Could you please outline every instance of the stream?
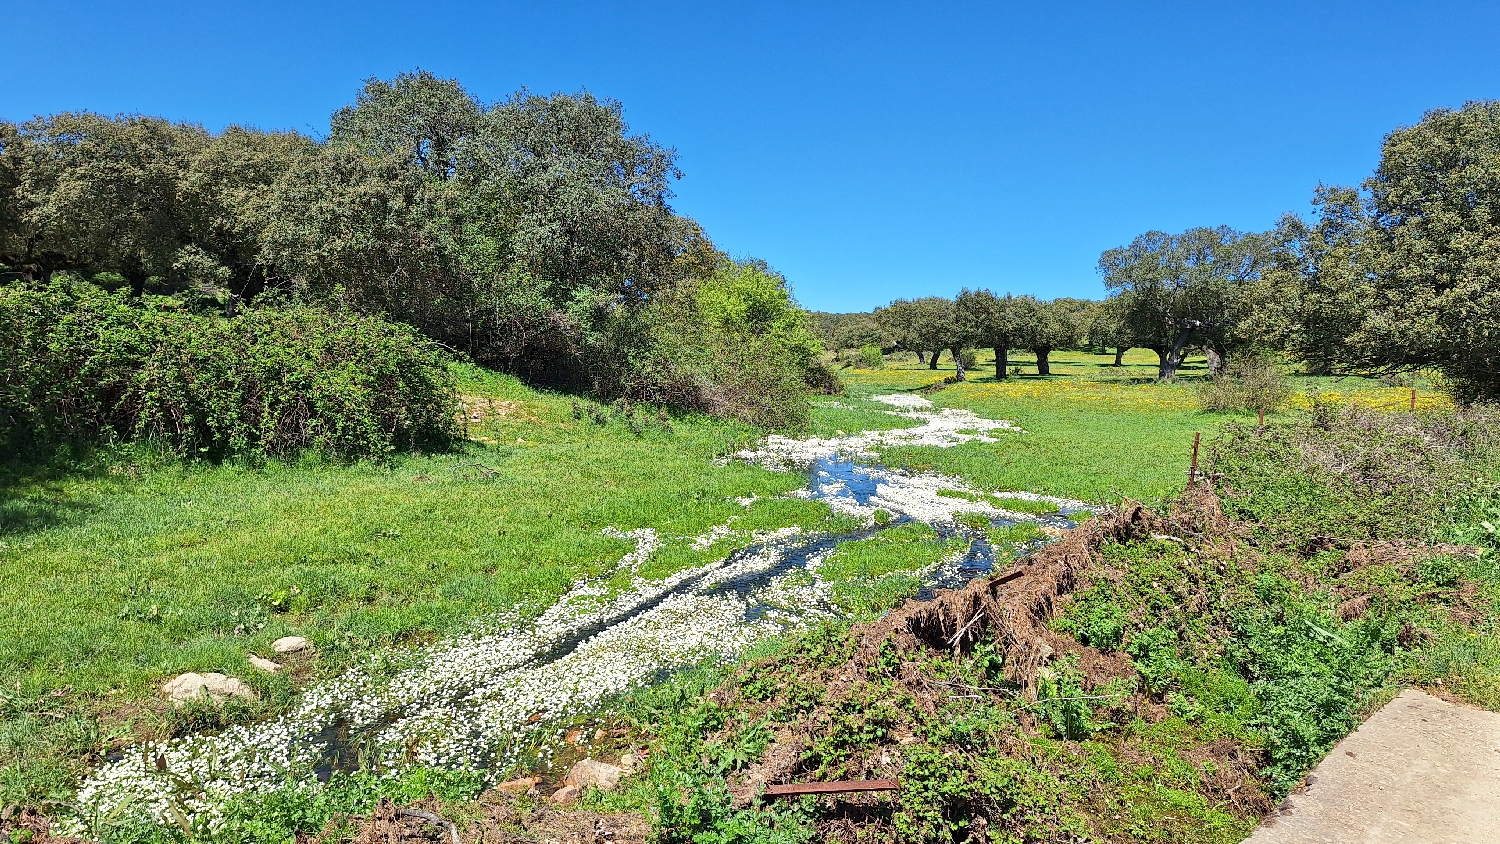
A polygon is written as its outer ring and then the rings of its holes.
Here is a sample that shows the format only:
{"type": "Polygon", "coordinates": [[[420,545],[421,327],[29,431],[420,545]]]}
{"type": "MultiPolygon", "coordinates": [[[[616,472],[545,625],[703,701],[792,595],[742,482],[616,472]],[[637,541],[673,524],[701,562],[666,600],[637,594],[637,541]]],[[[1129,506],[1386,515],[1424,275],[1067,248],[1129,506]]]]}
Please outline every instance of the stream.
{"type": "Polygon", "coordinates": [[[930,524],[941,538],[966,538],[962,550],[916,573],[927,592],[960,585],[993,569],[997,561],[985,531],[959,522],[962,514],[979,514],[993,527],[1028,522],[1060,530],[1073,526],[1072,514],[1091,512],[1083,503],[1025,493],[976,491],[957,478],[887,469],[873,463],[881,446],[911,444],[943,447],[1023,433],[1009,423],[949,409],[936,411],[922,398],[905,394],[875,398],[916,424],[906,428],[802,440],[774,437],[733,457],[777,470],[808,472],[809,485],[793,494],[857,518],[864,526],[847,534],[815,534],[794,527],[739,536],[729,522],[693,540],[702,549],[732,537],[741,545],[720,559],[658,579],[643,577],[639,569],[663,543],[653,528],[605,532],[635,546],[602,576],[579,582],[534,621],[498,616],[472,631],[414,652],[378,654],[341,677],[311,686],[296,709],[269,721],[134,747],[94,771],[80,786],[75,833],[90,832],[92,818],[141,814],[162,825],[187,820],[210,829],[223,821],[222,806],[237,794],[271,792],[291,783],[325,781],[336,771],[424,766],[503,772],[520,764],[545,763],[550,752],[542,734],[554,731],[556,722],[593,710],[615,695],[707,659],[731,659],[753,643],[841,615],[818,568],[838,546],[914,520],[930,524]],[[1043,517],[1004,508],[1007,501],[1045,502],[1059,509],[1043,517]]]}

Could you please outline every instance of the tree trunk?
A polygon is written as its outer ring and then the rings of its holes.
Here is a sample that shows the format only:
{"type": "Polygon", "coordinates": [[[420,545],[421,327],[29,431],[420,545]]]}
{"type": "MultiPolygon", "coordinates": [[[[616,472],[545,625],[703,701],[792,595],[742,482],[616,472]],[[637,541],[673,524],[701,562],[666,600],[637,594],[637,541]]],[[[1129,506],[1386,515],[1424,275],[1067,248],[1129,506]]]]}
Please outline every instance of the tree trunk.
{"type": "Polygon", "coordinates": [[[1158,354],[1162,357],[1159,370],[1159,381],[1168,382],[1175,380],[1176,375],[1185,355],[1188,342],[1195,332],[1195,328],[1190,327],[1182,329],[1170,350],[1164,357],[1159,349],[1158,354]]]}
{"type": "Polygon", "coordinates": [[[144,270],[128,272],[124,274],[130,286],[133,297],[138,299],[142,297],[145,291],[145,287],[148,277],[144,270]]]}
{"type": "Polygon", "coordinates": [[[994,347],[995,358],[996,380],[1002,380],[1007,377],[1008,363],[1008,349],[1000,347],[994,347]]]}
{"type": "Polygon", "coordinates": [[[916,354],[920,365],[926,363],[924,352],[921,350],[916,350],[916,354]]]}
{"type": "Polygon", "coordinates": [[[929,362],[929,369],[936,370],[939,362],[940,350],[934,350],[931,354],[929,362]]]}
{"type": "Polygon", "coordinates": [[[1224,355],[1212,346],[1206,346],[1204,350],[1207,361],[1207,366],[1208,374],[1212,377],[1217,377],[1222,373],[1224,365],[1224,355]]]}
{"type": "Polygon", "coordinates": [[[1050,376],[1050,364],[1049,357],[1051,348],[1037,348],[1032,350],[1036,354],[1037,368],[1037,374],[1040,376],[1050,376]]]}
{"type": "Polygon", "coordinates": [[[951,351],[956,369],[956,373],[955,380],[961,382],[966,381],[966,374],[961,352],[961,348],[955,347],[951,351]]]}
{"type": "Polygon", "coordinates": [[[1158,380],[1167,380],[1165,374],[1168,368],[1169,350],[1165,347],[1153,347],[1151,350],[1157,353],[1159,359],[1158,368],[1158,380]]]}
{"type": "Polygon", "coordinates": [[[1116,367],[1123,367],[1123,355],[1127,352],[1129,347],[1117,346],[1116,348],[1113,366],[1116,367]]]}

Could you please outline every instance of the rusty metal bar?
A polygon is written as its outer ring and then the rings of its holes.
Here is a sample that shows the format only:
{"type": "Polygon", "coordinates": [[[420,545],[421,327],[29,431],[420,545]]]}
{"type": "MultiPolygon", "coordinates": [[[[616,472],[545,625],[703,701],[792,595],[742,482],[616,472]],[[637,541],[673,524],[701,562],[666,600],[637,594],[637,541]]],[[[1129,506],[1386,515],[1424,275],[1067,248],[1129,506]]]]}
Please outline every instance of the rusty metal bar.
{"type": "Polygon", "coordinates": [[[1416,396],[1416,389],[1414,388],[1410,390],[1410,395],[1409,408],[1410,412],[1415,412],[1416,396]]]}
{"type": "Polygon", "coordinates": [[[792,783],[767,786],[764,795],[770,797],[849,792],[899,790],[900,786],[898,780],[888,779],[879,780],[841,781],[822,783],[792,783]]]}
{"type": "Polygon", "coordinates": [[[1026,570],[1022,567],[1018,566],[998,575],[993,575],[989,581],[994,585],[1003,584],[1016,579],[1024,575],[1026,570]]]}

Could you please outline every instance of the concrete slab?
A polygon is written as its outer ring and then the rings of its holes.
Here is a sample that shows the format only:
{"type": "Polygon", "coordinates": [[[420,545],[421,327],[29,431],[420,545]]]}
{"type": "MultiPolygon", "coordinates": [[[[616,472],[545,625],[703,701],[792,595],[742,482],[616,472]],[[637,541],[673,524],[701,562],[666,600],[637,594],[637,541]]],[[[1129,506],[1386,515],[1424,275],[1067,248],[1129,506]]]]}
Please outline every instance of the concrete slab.
{"type": "Polygon", "coordinates": [[[1344,739],[1309,773],[1307,785],[1292,794],[1245,842],[1249,844],[1494,844],[1500,841],[1500,714],[1454,704],[1416,690],[1406,690],[1368,719],[1358,730],[1344,739]]]}

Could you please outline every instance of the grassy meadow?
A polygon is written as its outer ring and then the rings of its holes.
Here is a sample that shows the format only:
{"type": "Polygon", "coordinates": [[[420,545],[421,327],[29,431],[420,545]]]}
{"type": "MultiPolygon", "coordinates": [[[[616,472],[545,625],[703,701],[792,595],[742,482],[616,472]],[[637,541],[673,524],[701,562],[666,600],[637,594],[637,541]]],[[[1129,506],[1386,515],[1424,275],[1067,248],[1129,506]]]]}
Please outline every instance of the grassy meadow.
{"type": "MultiPolygon", "coordinates": [[[[1113,367],[1113,356],[1070,351],[1051,354],[1051,376],[1036,376],[1034,356],[1014,353],[1009,362],[1022,373],[996,381],[993,353],[982,353],[964,383],[950,384],[926,396],[938,407],[966,408],[984,417],[1012,420],[1028,434],[1003,438],[999,444],[971,443],[951,448],[894,448],[882,453],[889,465],[961,476],[976,486],[1001,490],[1023,490],[1107,504],[1125,497],[1157,503],[1183,488],[1196,432],[1208,439],[1228,420],[1253,421],[1253,417],[1202,412],[1195,392],[1206,371],[1203,358],[1189,358],[1177,383],[1156,384],[1156,354],[1139,348],[1126,354],[1122,367],[1113,367]]],[[[1302,413],[1314,400],[1394,409],[1406,407],[1411,393],[1407,387],[1384,387],[1370,379],[1291,376],[1294,393],[1286,410],[1267,418],[1270,423],[1302,413]]],[[[913,356],[891,356],[882,369],[842,369],[849,396],[841,403],[864,406],[854,400],[889,391],[932,389],[954,374],[950,356],[944,354],[936,371],[916,362],[913,356]]],[[[819,410],[821,427],[856,425],[872,414],[819,410]]],[[[1446,396],[1426,387],[1418,389],[1418,408],[1452,406],[1446,396]]]]}
{"type": "Polygon", "coordinates": [[[186,671],[226,673],[258,686],[263,702],[235,718],[265,717],[292,700],[297,684],[335,673],[375,648],[417,645],[494,613],[535,614],[548,606],[577,579],[595,575],[634,546],[601,530],[655,527],[665,542],[644,573],[654,577],[703,561],[708,552],[689,547],[686,539],[732,519],[743,529],[771,529],[793,524],[824,530],[836,523],[822,503],[773,498],[806,483],[803,477],[715,459],[753,437],[746,427],[701,417],[673,418],[586,403],[528,389],[509,377],[463,370],[470,441],[455,454],[401,457],[385,463],[186,464],[136,448],[99,452],[81,469],[10,469],[0,494],[0,804],[67,794],[84,764],[138,738],[192,729],[156,691],[165,679],[186,671]],[[309,637],[318,654],[289,660],[290,674],[269,675],[249,668],[246,655],[272,656],[270,642],[290,633],[309,637]],[[748,509],[732,499],[758,496],[748,509]]]}
{"type": "MultiPolygon", "coordinates": [[[[721,459],[758,436],[747,426],[700,416],[674,417],[651,409],[607,406],[544,392],[477,368],[460,368],[468,440],[452,454],[401,456],[384,462],[186,463],[140,448],[105,449],[64,467],[12,462],[0,481],[0,805],[67,799],[83,769],[134,742],[265,718],[293,704],[300,686],[337,673],[375,650],[417,646],[496,613],[534,616],[581,578],[597,575],[632,547],[603,529],[655,528],[665,543],[641,572],[656,578],[729,550],[723,543],[695,549],[688,539],[726,521],[745,529],[851,527],[820,503],[778,496],[806,485],[806,478],[721,459]],[[165,679],[188,670],[241,676],[262,694],[259,703],[212,710],[170,708],[157,690],[165,679]],[[270,656],[270,641],[289,633],[310,637],[317,651],[287,658],[287,672],[268,675],[248,668],[247,654],[270,656]],[[748,509],[733,499],[756,497],[748,509]]],[[[946,358],[936,371],[894,355],[882,369],[842,369],[846,393],[816,401],[811,432],[822,435],[913,424],[870,396],[920,389],[935,405],[1013,421],[1027,432],[951,448],[890,447],[881,456],[891,466],[956,475],[979,489],[1030,491],[1106,504],[1125,497],[1159,503],[1183,486],[1194,432],[1210,436],[1234,416],[1202,413],[1193,392],[1203,361],[1189,361],[1180,384],[1154,384],[1155,355],[1137,349],[1116,369],[1110,356],[1057,352],[1051,377],[1037,377],[1028,355],[1010,359],[1023,373],[998,382],[986,354],[965,383],[943,385],[953,366],[946,358]]],[[[853,613],[877,612],[917,585],[886,574],[948,554],[953,544],[916,525],[842,547],[828,560],[827,577],[846,580],[834,597],[853,613]]],[[[1289,417],[1319,399],[1394,408],[1406,402],[1409,390],[1366,381],[1298,378],[1289,417]]],[[[1447,402],[1425,388],[1418,395],[1423,407],[1447,402]]]]}

